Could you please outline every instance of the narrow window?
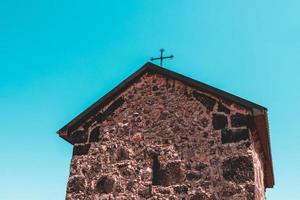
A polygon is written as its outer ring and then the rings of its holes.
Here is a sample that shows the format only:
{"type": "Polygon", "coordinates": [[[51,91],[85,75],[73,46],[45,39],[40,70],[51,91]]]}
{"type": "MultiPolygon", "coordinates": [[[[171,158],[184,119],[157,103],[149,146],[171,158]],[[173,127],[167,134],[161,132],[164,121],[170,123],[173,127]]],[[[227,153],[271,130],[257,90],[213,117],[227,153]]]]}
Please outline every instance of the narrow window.
{"type": "Polygon", "coordinates": [[[152,168],[152,184],[155,185],[160,185],[160,163],[158,159],[158,153],[153,153],[152,156],[153,163],[152,168]]]}

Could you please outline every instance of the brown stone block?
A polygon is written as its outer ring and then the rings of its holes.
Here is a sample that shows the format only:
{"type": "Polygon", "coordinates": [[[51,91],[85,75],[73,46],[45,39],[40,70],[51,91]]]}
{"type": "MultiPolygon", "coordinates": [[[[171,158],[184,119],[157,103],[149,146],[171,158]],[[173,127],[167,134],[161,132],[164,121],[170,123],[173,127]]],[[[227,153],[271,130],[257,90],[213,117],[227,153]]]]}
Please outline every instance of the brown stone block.
{"type": "Polygon", "coordinates": [[[159,179],[160,184],[166,186],[180,183],[182,182],[184,177],[180,162],[176,161],[175,161],[167,163],[164,167],[163,166],[160,172],[160,181],[159,179]]]}
{"type": "Polygon", "coordinates": [[[72,176],[74,177],[70,177],[68,184],[67,191],[69,193],[74,193],[83,192],[85,189],[85,180],[84,176],[72,176]]]}
{"type": "Polygon", "coordinates": [[[225,129],[223,128],[227,127],[227,116],[226,116],[222,114],[213,114],[212,123],[214,129],[216,130],[225,129]]]}
{"type": "Polygon", "coordinates": [[[244,140],[248,140],[249,138],[249,133],[248,129],[223,129],[221,133],[221,140],[222,144],[229,143],[235,143],[244,140]]]}
{"type": "Polygon", "coordinates": [[[150,110],[149,116],[153,119],[158,119],[160,117],[161,113],[165,108],[163,105],[156,105],[152,110],[151,112],[150,110]]]}
{"type": "Polygon", "coordinates": [[[252,130],[255,128],[255,124],[252,116],[250,115],[248,115],[237,113],[231,116],[231,123],[232,127],[239,127],[246,126],[252,130]]]}
{"type": "Polygon", "coordinates": [[[107,194],[112,192],[114,188],[115,181],[112,177],[108,176],[102,176],[97,182],[96,186],[95,188],[98,193],[105,193],[107,194]]]}
{"type": "Polygon", "coordinates": [[[248,156],[249,157],[243,156],[239,156],[241,157],[236,157],[230,158],[224,161],[222,167],[223,171],[223,175],[224,179],[230,181],[238,183],[244,183],[247,181],[253,181],[254,179],[254,172],[253,161],[252,157],[248,156]]]}
{"type": "Polygon", "coordinates": [[[100,133],[100,128],[98,127],[96,127],[91,131],[89,140],[90,144],[92,142],[98,142],[99,141],[100,133]]]}

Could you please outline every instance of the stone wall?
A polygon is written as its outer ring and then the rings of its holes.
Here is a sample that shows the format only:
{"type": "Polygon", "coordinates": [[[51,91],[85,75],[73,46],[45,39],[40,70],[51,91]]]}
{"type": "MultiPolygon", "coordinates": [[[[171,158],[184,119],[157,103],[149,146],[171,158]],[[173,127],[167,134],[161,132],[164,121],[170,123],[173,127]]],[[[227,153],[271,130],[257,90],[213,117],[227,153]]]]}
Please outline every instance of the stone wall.
{"type": "Polygon", "coordinates": [[[254,151],[252,151],[253,155],[254,166],[255,174],[255,178],[256,194],[255,192],[256,198],[254,199],[265,199],[265,195],[264,178],[264,157],[262,147],[260,144],[259,139],[257,136],[257,134],[253,134],[253,138],[252,142],[254,149],[254,151]]]}
{"type": "Polygon", "coordinates": [[[263,164],[261,150],[250,110],[189,87],[178,81],[171,80],[159,75],[147,74],[94,116],[93,116],[74,132],[70,133],[74,146],[66,197],[67,200],[128,199],[168,199],[211,200],[259,200],[264,199],[263,164]]]}

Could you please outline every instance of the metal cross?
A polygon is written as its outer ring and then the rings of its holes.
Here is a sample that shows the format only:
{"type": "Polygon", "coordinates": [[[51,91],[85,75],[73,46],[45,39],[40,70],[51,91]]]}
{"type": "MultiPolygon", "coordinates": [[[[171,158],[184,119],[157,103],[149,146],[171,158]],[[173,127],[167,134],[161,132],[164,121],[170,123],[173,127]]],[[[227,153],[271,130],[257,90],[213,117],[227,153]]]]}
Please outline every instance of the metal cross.
{"type": "Polygon", "coordinates": [[[167,56],[163,56],[164,49],[162,49],[164,48],[160,49],[160,53],[161,53],[160,57],[154,58],[152,56],[150,60],[152,61],[156,60],[160,60],[160,65],[162,68],[163,64],[163,60],[166,59],[171,59],[175,57],[173,55],[167,56]]]}

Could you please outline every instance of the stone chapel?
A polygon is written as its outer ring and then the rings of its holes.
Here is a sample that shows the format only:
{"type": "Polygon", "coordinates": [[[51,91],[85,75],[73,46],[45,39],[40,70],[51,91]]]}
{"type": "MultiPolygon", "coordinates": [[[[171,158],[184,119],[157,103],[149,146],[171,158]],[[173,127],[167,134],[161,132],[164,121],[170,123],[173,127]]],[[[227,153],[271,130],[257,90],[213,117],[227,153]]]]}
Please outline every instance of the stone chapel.
{"type": "Polygon", "coordinates": [[[58,135],[74,146],[66,195],[66,200],[131,200],[140,199],[161,200],[166,199],[177,200],[264,200],[266,188],[273,188],[274,180],[268,123],[267,109],[264,107],[182,75],[158,66],[149,62],[80,114],[58,131],[58,135]]]}

